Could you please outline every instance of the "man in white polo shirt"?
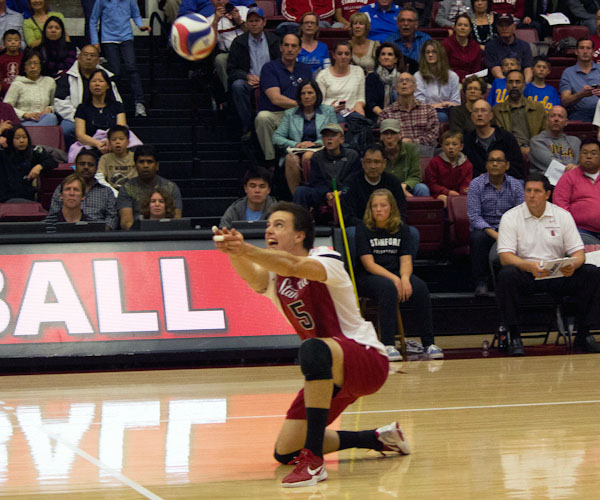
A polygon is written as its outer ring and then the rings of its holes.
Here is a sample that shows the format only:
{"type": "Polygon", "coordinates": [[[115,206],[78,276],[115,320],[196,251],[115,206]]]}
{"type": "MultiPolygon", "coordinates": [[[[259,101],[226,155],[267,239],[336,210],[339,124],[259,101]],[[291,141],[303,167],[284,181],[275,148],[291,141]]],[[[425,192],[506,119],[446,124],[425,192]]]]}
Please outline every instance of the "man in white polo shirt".
{"type": "Polygon", "coordinates": [[[537,292],[545,292],[557,296],[571,296],[577,300],[577,332],[574,342],[575,348],[589,352],[600,352],[600,345],[590,333],[590,327],[600,325],[600,268],[585,264],[584,246],[572,216],[565,210],[547,201],[551,193],[551,187],[546,177],[538,173],[530,174],[525,186],[525,202],[509,210],[502,216],[499,227],[498,252],[503,267],[498,274],[496,294],[502,318],[510,334],[509,355],[524,355],[520,334],[518,315],[518,307],[523,298],[537,292]],[[548,275],[548,271],[542,268],[542,262],[568,256],[574,258],[574,263],[561,269],[563,277],[554,279],[538,280],[548,275]]]}

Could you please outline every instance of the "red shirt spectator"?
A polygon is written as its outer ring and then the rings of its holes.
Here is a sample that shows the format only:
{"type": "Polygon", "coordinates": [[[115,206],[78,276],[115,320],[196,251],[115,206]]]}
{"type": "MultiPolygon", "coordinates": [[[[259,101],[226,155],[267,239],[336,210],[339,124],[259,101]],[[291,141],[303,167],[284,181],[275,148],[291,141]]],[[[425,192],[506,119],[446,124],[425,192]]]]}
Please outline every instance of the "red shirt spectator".
{"type": "Polygon", "coordinates": [[[376,0],[335,0],[335,9],[341,9],[342,16],[349,22],[351,15],[356,12],[361,8],[366,5],[372,4],[376,0]]]}
{"type": "Polygon", "coordinates": [[[594,180],[591,176],[599,174],[597,170],[595,174],[583,172],[581,166],[564,173],[556,185],[553,195],[553,202],[560,207],[565,209],[570,212],[574,219],[577,227],[595,233],[600,233],[600,176],[594,180]]]}
{"type": "Polygon", "coordinates": [[[462,195],[466,194],[470,183],[472,179],[473,167],[471,163],[464,154],[460,153],[457,164],[453,165],[448,161],[446,155],[443,153],[433,158],[429,163],[425,171],[424,181],[430,189],[431,196],[436,198],[440,195],[448,195],[449,191],[455,191],[462,195]]]}
{"type": "Polygon", "coordinates": [[[473,39],[469,39],[466,47],[461,46],[454,35],[446,38],[441,42],[447,53],[448,61],[451,69],[457,73],[461,82],[467,75],[475,73],[482,69],[482,53],[480,45],[473,39]]]}
{"type": "Polygon", "coordinates": [[[0,71],[1,89],[0,96],[3,97],[14,80],[19,74],[19,69],[23,53],[21,51],[16,55],[9,55],[6,53],[0,55],[0,71]]]}
{"type": "Polygon", "coordinates": [[[524,19],[525,13],[525,0],[492,0],[492,12],[500,14],[507,13],[512,15],[520,20],[524,19]]]}
{"type": "Polygon", "coordinates": [[[593,61],[596,63],[600,63],[600,36],[596,33],[588,37],[592,40],[593,44],[593,61]]]}

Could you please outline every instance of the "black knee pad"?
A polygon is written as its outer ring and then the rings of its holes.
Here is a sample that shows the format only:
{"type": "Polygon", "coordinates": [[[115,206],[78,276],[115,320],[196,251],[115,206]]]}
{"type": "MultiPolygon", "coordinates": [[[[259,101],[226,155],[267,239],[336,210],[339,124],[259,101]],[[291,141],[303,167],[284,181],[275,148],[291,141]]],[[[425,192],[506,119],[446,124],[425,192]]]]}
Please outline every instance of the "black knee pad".
{"type": "Polygon", "coordinates": [[[291,464],[290,463],[295,457],[299,456],[301,450],[298,450],[294,452],[286,454],[279,454],[275,449],[274,454],[274,458],[279,462],[285,465],[291,464]]]}
{"type": "Polygon", "coordinates": [[[332,378],[332,359],[331,352],[328,345],[324,342],[315,338],[311,338],[304,341],[301,345],[299,353],[301,370],[307,381],[320,380],[327,380],[332,378]]]}

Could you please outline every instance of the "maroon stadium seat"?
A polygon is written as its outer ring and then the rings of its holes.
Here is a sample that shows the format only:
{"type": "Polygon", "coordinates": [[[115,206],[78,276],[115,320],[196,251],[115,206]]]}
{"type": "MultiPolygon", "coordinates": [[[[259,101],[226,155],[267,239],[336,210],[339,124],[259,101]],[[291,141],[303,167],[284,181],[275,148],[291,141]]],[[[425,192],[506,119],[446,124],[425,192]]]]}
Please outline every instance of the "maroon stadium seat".
{"type": "Polygon", "coordinates": [[[39,178],[39,200],[43,207],[47,210],[50,208],[51,199],[55,189],[62,181],[66,177],[75,172],[71,163],[60,163],[57,168],[47,171],[42,172],[39,178]]]}
{"type": "Polygon", "coordinates": [[[553,30],[552,37],[554,43],[564,38],[568,37],[572,37],[578,40],[584,38],[589,37],[589,31],[586,26],[569,25],[567,26],[555,26],[553,30]]]}
{"type": "Polygon", "coordinates": [[[450,242],[454,253],[461,254],[469,254],[470,228],[469,220],[467,214],[467,195],[459,196],[448,196],[447,200],[448,216],[450,223],[450,242]]]}
{"type": "Polygon", "coordinates": [[[41,221],[47,216],[47,212],[42,207],[40,203],[33,202],[31,203],[8,203],[0,204],[0,222],[28,222],[41,221]]]}
{"type": "Polygon", "coordinates": [[[440,252],[443,244],[444,228],[444,215],[443,202],[429,197],[413,197],[407,199],[407,221],[409,225],[414,226],[419,230],[420,236],[419,254],[434,254],[440,252]]]}
{"type": "Polygon", "coordinates": [[[49,146],[55,148],[65,151],[65,144],[63,132],[61,126],[33,126],[29,127],[25,127],[31,138],[33,145],[49,146]]]}
{"type": "Polygon", "coordinates": [[[519,39],[529,43],[535,43],[539,41],[537,30],[533,29],[516,29],[515,32],[515,36],[519,39]]]}
{"type": "Polygon", "coordinates": [[[257,6],[262,9],[265,16],[265,18],[272,18],[278,15],[276,2],[273,0],[256,0],[257,6]]]}

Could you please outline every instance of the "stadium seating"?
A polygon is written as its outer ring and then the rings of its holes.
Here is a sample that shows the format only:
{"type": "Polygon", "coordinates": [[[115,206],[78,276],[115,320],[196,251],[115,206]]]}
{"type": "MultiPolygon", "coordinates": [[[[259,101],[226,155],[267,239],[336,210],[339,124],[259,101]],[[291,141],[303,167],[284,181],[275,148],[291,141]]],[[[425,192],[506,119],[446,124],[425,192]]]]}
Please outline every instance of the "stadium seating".
{"type": "Polygon", "coordinates": [[[447,200],[448,210],[448,216],[450,224],[450,245],[454,254],[463,255],[469,255],[469,249],[470,235],[469,220],[467,214],[467,195],[449,196],[447,200]]]}
{"type": "Polygon", "coordinates": [[[444,209],[442,201],[428,197],[412,197],[407,199],[407,223],[415,227],[419,230],[420,236],[419,255],[425,254],[430,255],[441,253],[444,241],[444,209]]]}
{"type": "Polygon", "coordinates": [[[37,145],[48,146],[65,151],[65,144],[63,132],[61,126],[32,126],[28,127],[25,127],[31,138],[32,144],[37,145]]]}
{"type": "Polygon", "coordinates": [[[47,211],[43,209],[40,203],[34,202],[30,203],[8,203],[0,204],[0,222],[29,222],[40,221],[46,218],[47,211]]]}

